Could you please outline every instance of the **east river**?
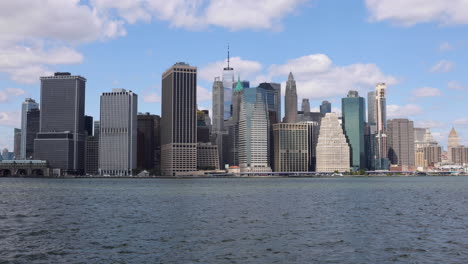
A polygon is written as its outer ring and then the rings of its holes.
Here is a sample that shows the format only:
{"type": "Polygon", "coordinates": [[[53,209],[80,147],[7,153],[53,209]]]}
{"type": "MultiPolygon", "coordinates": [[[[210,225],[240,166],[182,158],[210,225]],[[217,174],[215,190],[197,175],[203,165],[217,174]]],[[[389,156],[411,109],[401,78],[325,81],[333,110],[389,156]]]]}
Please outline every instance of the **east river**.
{"type": "Polygon", "coordinates": [[[40,179],[0,178],[0,263],[306,263],[468,263],[468,177],[370,177],[366,178],[305,178],[169,179],[40,179]]]}

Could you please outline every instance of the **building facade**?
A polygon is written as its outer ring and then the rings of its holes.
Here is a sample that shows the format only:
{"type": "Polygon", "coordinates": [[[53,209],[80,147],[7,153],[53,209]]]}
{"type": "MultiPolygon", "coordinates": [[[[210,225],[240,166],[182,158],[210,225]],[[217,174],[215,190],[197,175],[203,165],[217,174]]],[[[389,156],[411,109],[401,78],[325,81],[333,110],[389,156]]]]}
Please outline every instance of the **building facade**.
{"type": "Polygon", "coordinates": [[[366,168],[365,134],[365,102],[364,98],[360,97],[357,91],[349,91],[347,97],[342,99],[342,113],[343,127],[350,146],[351,154],[351,167],[355,170],[362,170],[366,168]]]}
{"type": "Polygon", "coordinates": [[[21,134],[21,129],[15,128],[14,128],[14,151],[15,159],[20,159],[21,140],[21,138],[22,132],[21,134]]]}
{"type": "Polygon", "coordinates": [[[107,92],[102,94],[100,100],[100,126],[99,149],[99,174],[106,176],[133,176],[133,171],[137,166],[137,94],[123,89],[113,89],[112,92],[107,92]]]}
{"type": "Polygon", "coordinates": [[[393,119],[388,121],[387,125],[388,147],[388,156],[390,160],[392,165],[396,165],[400,166],[406,170],[414,170],[415,164],[415,155],[414,132],[414,126],[413,121],[406,119],[393,119]]]}
{"type": "Polygon", "coordinates": [[[41,77],[40,124],[40,128],[34,143],[34,159],[39,160],[47,160],[51,169],[59,169],[61,174],[84,174],[84,152],[85,148],[84,121],[85,99],[85,91],[86,79],[81,76],[75,76],[68,73],[62,73],[58,72],[53,76],[41,77]]]}
{"type": "Polygon", "coordinates": [[[239,124],[239,164],[241,172],[271,172],[271,168],[268,162],[269,160],[269,120],[266,103],[265,93],[262,88],[250,88],[244,90],[242,94],[239,124]]]}
{"type": "Polygon", "coordinates": [[[154,169],[155,149],[155,130],[154,132],[155,125],[155,121],[156,115],[152,115],[149,113],[138,113],[137,118],[137,168],[147,170],[154,169]]]}
{"type": "Polygon", "coordinates": [[[177,63],[164,72],[162,76],[162,109],[161,132],[161,153],[165,153],[161,157],[161,169],[163,174],[172,176],[196,171],[197,167],[197,155],[196,114],[197,108],[196,104],[197,84],[197,68],[184,63],[177,63]]]}
{"type": "Polygon", "coordinates": [[[85,120],[84,118],[85,126],[85,136],[92,136],[93,134],[93,118],[94,117],[85,115],[85,120]]]}
{"type": "Polygon", "coordinates": [[[291,124],[287,123],[278,123],[273,125],[274,155],[274,165],[275,163],[274,172],[304,172],[308,171],[309,164],[308,137],[308,124],[295,123],[291,124]]]}
{"type": "Polygon", "coordinates": [[[339,122],[338,117],[335,113],[327,113],[324,118],[322,118],[316,150],[317,160],[317,165],[316,172],[344,172],[350,170],[350,149],[342,128],[339,122]]]}
{"type": "Polygon", "coordinates": [[[86,138],[85,149],[85,174],[90,175],[98,175],[99,173],[99,139],[94,136],[89,136],[86,138]]]}
{"type": "Polygon", "coordinates": [[[219,170],[219,166],[218,153],[217,146],[210,143],[205,143],[199,142],[197,145],[197,169],[200,170],[219,170]]]}
{"type": "Polygon", "coordinates": [[[318,141],[320,127],[320,123],[315,121],[304,121],[306,122],[300,122],[306,125],[307,125],[307,129],[308,143],[307,141],[308,149],[308,171],[315,171],[316,169],[316,149],[318,141]]]}
{"type": "MultiPolygon", "coordinates": [[[[26,98],[24,102],[22,103],[21,122],[21,141],[20,154],[17,158],[23,160],[27,158],[28,154],[26,148],[27,143],[28,127],[27,128],[28,122],[27,113],[32,110],[34,109],[38,109],[39,108],[39,104],[37,104],[35,100],[31,98],[26,98]]],[[[31,143],[34,144],[34,142],[31,143]]],[[[38,132],[37,130],[36,133],[38,132]]]]}
{"type": "Polygon", "coordinates": [[[377,170],[388,170],[389,168],[390,162],[388,158],[387,131],[386,108],[386,83],[380,83],[376,85],[375,96],[374,110],[375,118],[375,138],[374,161],[374,168],[377,170]]]}
{"type": "Polygon", "coordinates": [[[454,153],[450,150],[453,148],[459,147],[460,145],[460,143],[458,135],[453,126],[448,137],[448,161],[454,163],[455,163],[456,158],[452,157],[452,153],[454,153]]]}
{"type": "Polygon", "coordinates": [[[327,113],[331,113],[331,103],[328,101],[323,101],[320,106],[320,112],[323,116],[324,115],[327,113]]]}
{"type": "Polygon", "coordinates": [[[287,123],[296,123],[297,121],[298,102],[296,101],[298,100],[297,93],[296,82],[294,79],[292,72],[289,73],[287,84],[286,82],[285,101],[285,115],[284,122],[287,123]]]}

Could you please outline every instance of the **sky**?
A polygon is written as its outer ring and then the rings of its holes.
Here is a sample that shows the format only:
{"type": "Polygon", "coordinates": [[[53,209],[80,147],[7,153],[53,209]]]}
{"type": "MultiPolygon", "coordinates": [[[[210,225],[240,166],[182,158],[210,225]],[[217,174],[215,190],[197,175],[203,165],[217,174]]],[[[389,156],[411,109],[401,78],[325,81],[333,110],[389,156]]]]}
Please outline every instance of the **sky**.
{"type": "Polygon", "coordinates": [[[250,81],[252,87],[265,80],[282,83],[283,95],[288,73],[292,71],[297,82],[299,104],[304,97],[310,99],[312,109],[316,110],[323,99],[332,102],[333,111],[341,112],[341,98],[350,90],[357,90],[365,99],[378,81],[387,83],[388,118],[408,118],[414,121],[416,127],[430,128],[435,139],[445,147],[448,134],[452,126],[458,131],[462,144],[468,145],[468,0],[460,0],[410,0],[173,0],[169,1],[157,0],[17,0],[13,1],[0,1],[0,148],[13,149],[13,129],[20,126],[21,103],[29,96],[39,102],[40,76],[50,75],[59,70],[86,77],[86,114],[99,119],[99,95],[115,88],[123,88],[137,92],[139,112],[161,113],[161,74],[176,62],[182,61],[198,67],[198,82],[197,101],[200,109],[211,109],[211,89],[214,78],[222,75],[222,69],[226,64],[227,46],[230,45],[231,63],[237,77],[250,81]]]}

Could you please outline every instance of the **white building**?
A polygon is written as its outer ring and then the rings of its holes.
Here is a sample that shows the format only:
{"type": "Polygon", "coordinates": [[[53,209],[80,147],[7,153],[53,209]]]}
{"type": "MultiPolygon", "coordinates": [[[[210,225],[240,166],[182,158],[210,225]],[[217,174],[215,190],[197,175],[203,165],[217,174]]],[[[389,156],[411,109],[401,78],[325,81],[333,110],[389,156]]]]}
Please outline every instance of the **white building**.
{"type": "Polygon", "coordinates": [[[22,103],[21,124],[21,130],[20,151],[20,157],[16,158],[24,160],[28,158],[27,155],[26,147],[27,143],[27,135],[28,131],[27,124],[28,123],[27,119],[27,115],[28,111],[39,108],[39,104],[34,100],[30,98],[26,98],[24,102],[22,103]]]}
{"type": "Polygon", "coordinates": [[[327,113],[321,122],[317,146],[316,148],[317,162],[316,172],[332,172],[336,171],[343,172],[350,170],[350,149],[345,136],[343,130],[335,113],[327,113]]]}
{"type": "Polygon", "coordinates": [[[114,89],[109,93],[102,93],[101,98],[100,123],[99,154],[99,173],[102,175],[119,176],[132,176],[132,170],[136,168],[137,164],[137,94],[123,89],[114,89]]]}

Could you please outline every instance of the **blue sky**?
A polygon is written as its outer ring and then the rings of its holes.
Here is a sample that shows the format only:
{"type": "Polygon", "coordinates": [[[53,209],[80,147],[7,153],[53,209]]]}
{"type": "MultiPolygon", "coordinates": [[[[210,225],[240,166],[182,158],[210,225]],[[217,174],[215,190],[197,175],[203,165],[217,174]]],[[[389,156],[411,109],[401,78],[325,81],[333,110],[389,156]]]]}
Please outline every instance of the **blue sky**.
{"type": "Polygon", "coordinates": [[[20,0],[11,3],[0,2],[0,147],[13,148],[13,128],[19,126],[20,106],[26,96],[39,100],[39,77],[57,71],[67,71],[87,78],[86,113],[95,117],[99,117],[99,94],[117,87],[133,90],[139,95],[139,111],[160,114],[161,73],[175,62],[184,61],[199,68],[198,98],[199,108],[211,109],[211,87],[213,78],[220,75],[225,61],[227,43],[231,46],[232,64],[237,74],[255,84],[264,81],[286,82],[288,72],[292,71],[297,80],[299,100],[310,97],[312,108],[316,108],[323,99],[331,101],[335,110],[339,111],[341,98],[351,89],[358,90],[363,97],[378,82],[388,82],[388,118],[405,117],[415,121],[417,127],[430,127],[435,138],[444,146],[452,124],[458,130],[464,144],[468,144],[468,108],[466,104],[468,93],[468,38],[468,2],[456,0],[449,5],[445,0],[422,1],[418,0],[397,1],[393,0],[260,0],[256,1],[242,0],[191,0],[119,0],[52,0],[48,1],[20,0]]]}

